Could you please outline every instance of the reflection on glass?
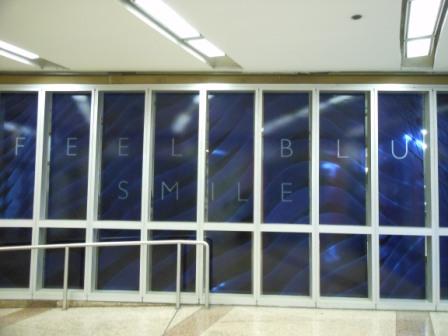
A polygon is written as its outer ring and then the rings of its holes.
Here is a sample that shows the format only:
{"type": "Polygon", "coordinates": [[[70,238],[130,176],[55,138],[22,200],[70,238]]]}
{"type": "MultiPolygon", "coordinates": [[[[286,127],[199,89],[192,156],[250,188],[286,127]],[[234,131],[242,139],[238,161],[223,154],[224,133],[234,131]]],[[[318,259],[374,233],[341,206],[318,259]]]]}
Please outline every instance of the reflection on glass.
{"type": "Polygon", "coordinates": [[[215,92],[208,95],[208,139],[207,162],[207,205],[206,220],[210,222],[240,222],[251,223],[253,219],[253,162],[254,108],[254,93],[215,92]]]}
{"type": "Polygon", "coordinates": [[[0,93],[0,165],[1,169],[0,178],[0,219],[31,219],[33,215],[33,203],[35,160],[36,130],[37,102],[37,93],[0,93]]]}
{"type": "MultiPolygon", "coordinates": [[[[150,246],[151,270],[150,285],[149,287],[151,291],[176,291],[176,274],[177,252],[177,246],[173,245],[167,245],[165,246],[150,246]]],[[[196,260],[196,247],[192,245],[183,245],[181,249],[182,250],[181,265],[181,291],[195,292],[196,260]]],[[[196,231],[180,231],[156,230],[151,232],[151,240],[196,240],[196,231]]]]}
{"type": "Polygon", "coordinates": [[[407,299],[426,299],[425,273],[426,266],[425,247],[425,238],[418,236],[390,236],[384,235],[380,237],[380,294],[381,298],[407,299]]]}
{"type": "Polygon", "coordinates": [[[295,233],[284,233],[271,232],[267,233],[263,233],[263,245],[262,256],[263,264],[262,268],[263,272],[263,294],[288,295],[301,295],[308,296],[310,293],[310,254],[309,250],[310,242],[309,234],[295,233]]]}
{"type": "MultiPolygon", "coordinates": [[[[65,251],[62,249],[49,249],[44,251],[43,284],[43,288],[63,288],[63,283],[64,261],[65,251]]],[[[84,272],[85,250],[84,248],[71,248],[69,254],[69,265],[68,284],[69,288],[80,289],[84,287],[84,272]]],[[[46,235],[45,244],[52,244],[85,243],[85,229],[46,229],[46,235]]]]}
{"type": "MultiPolygon", "coordinates": [[[[0,263],[0,288],[25,288],[29,287],[30,267],[30,251],[13,251],[9,252],[1,252],[0,263]]],[[[6,246],[31,245],[31,229],[27,228],[0,228],[0,246],[6,246]]]]}
{"type": "Polygon", "coordinates": [[[48,138],[50,144],[49,163],[49,178],[47,212],[47,219],[86,219],[88,162],[89,156],[89,134],[91,98],[90,93],[54,93],[47,97],[51,103],[47,116],[51,121],[51,129],[48,138]]]}
{"type": "Polygon", "coordinates": [[[197,181],[197,159],[198,135],[199,94],[195,92],[189,93],[156,93],[154,97],[155,102],[154,151],[154,164],[153,199],[152,219],[156,221],[196,221],[197,181]]]}
{"type": "Polygon", "coordinates": [[[320,234],[320,278],[321,284],[320,291],[322,296],[339,297],[359,297],[364,298],[368,296],[368,265],[367,238],[365,235],[335,234],[320,234]]]}
{"type": "Polygon", "coordinates": [[[380,93],[378,98],[379,114],[378,127],[379,137],[378,141],[379,149],[379,206],[380,214],[379,219],[380,225],[395,226],[425,226],[425,201],[424,190],[425,186],[424,171],[424,158],[427,151],[426,136],[427,132],[423,124],[425,105],[425,95],[418,93],[380,93]]]}
{"type": "Polygon", "coordinates": [[[248,294],[252,293],[252,232],[246,232],[214,231],[210,231],[206,233],[206,240],[210,245],[210,291],[213,293],[229,293],[248,294]]]}
{"type": "Polygon", "coordinates": [[[101,189],[99,201],[99,220],[140,220],[141,214],[141,188],[143,144],[144,102],[145,98],[144,93],[103,93],[100,97],[102,108],[102,147],[101,170],[101,189]]]}
{"type": "Polygon", "coordinates": [[[438,158],[439,192],[439,223],[441,227],[448,227],[448,94],[438,94],[437,99],[437,107],[438,113],[437,117],[438,143],[438,158]]]}
{"type": "Polygon", "coordinates": [[[367,181],[366,150],[366,98],[364,93],[352,93],[348,94],[334,93],[321,93],[320,98],[320,169],[319,173],[320,181],[319,193],[320,219],[320,224],[357,225],[366,225],[366,185],[367,181]]]}
{"type": "Polygon", "coordinates": [[[286,223],[309,224],[309,109],[309,93],[264,93],[263,98],[263,188],[263,222],[268,223],[286,223]]]}
{"type": "MultiPolygon", "coordinates": [[[[139,276],[140,246],[124,246],[122,247],[101,247],[97,248],[97,278],[96,289],[105,290],[139,290],[139,276]]],[[[140,241],[140,231],[136,230],[99,230],[97,242],[136,241],[140,241]]]]}

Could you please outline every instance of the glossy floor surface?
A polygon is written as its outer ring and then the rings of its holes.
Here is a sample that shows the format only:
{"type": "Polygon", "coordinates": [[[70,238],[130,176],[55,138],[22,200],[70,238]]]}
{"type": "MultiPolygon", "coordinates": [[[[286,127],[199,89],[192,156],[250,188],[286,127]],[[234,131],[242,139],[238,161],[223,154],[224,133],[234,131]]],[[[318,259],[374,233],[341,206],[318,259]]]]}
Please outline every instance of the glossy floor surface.
{"type": "Polygon", "coordinates": [[[340,335],[349,336],[377,335],[386,336],[398,335],[402,336],[425,335],[448,336],[448,313],[406,312],[356,310],[344,310],[252,307],[214,306],[207,310],[202,307],[185,306],[178,310],[171,306],[152,306],[148,307],[94,307],[74,308],[64,311],[59,308],[32,308],[0,309],[0,336],[22,335],[27,336],[56,336],[112,335],[116,336],[145,335],[155,335],[180,336],[199,335],[216,336],[223,335],[236,336],[265,335],[336,336],[340,335]]]}

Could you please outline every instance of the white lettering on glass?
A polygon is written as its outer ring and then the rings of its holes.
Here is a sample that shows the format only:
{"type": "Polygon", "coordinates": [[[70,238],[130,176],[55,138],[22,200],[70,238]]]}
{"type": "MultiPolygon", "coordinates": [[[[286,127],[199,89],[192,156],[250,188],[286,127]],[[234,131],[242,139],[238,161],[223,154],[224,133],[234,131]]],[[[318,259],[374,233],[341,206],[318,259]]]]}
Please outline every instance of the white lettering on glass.
{"type": "Polygon", "coordinates": [[[16,137],[15,146],[15,156],[17,156],[19,151],[19,148],[23,148],[24,146],[25,145],[21,142],[23,141],[27,138],[19,136],[18,136],[16,137]]]}
{"type": "Polygon", "coordinates": [[[118,141],[118,156],[128,156],[128,153],[125,151],[130,147],[124,142],[126,142],[130,139],[127,137],[120,137],[118,141]]]}
{"type": "Polygon", "coordinates": [[[164,200],[165,198],[165,189],[170,193],[174,191],[176,192],[176,200],[179,200],[179,193],[178,182],[177,182],[173,185],[171,187],[167,185],[164,181],[162,181],[161,188],[161,199],[164,200]]]}
{"type": "Polygon", "coordinates": [[[73,144],[72,145],[72,141],[76,141],[79,139],[76,137],[68,137],[66,141],[66,156],[76,156],[78,155],[71,150],[77,148],[77,145],[73,144]]]}

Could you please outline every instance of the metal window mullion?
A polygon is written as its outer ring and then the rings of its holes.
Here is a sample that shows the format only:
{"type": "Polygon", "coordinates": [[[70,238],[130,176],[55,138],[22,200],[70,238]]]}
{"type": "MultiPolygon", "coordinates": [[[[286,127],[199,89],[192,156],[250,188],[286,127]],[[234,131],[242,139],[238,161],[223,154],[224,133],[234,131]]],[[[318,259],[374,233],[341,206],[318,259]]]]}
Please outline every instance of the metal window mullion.
{"type": "Polygon", "coordinates": [[[262,170],[262,140],[263,114],[262,91],[258,89],[255,92],[255,105],[254,116],[255,120],[254,127],[254,181],[253,190],[254,194],[253,201],[254,199],[253,209],[254,213],[253,220],[254,220],[253,227],[253,291],[256,303],[258,303],[262,290],[262,248],[260,228],[262,219],[262,195],[263,191],[262,170]]]}
{"type": "Polygon", "coordinates": [[[371,298],[376,307],[379,300],[380,277],[379,270],[379,188],[378,143],[378,101],[377,90],[373,89],[370,90],[369,109],[369,161],[370,167],[368,167],[369,175],[369,214],[370,218],[368,218],[370,226],[372,227],[371,244],[371,298]]]}
{"type": "Polygon", "coordinates": [[[313,230],[311,237],[311,297],[316,307],[320,297],[320,269],[319,236],[319,91],[315,88],[312,92],[311,117],[311,196],[310,206],[311,204],[311,223],[313,230]]]}
{"type": "Polygon", "coordinates": [[[432,232],[431,247],[431,270],[430,275],[432,276],[431,280],[432,294],[431,300],[437,307],[440,303],[440,254],[439,231],[439,206],[438,183],[438,140],[437,117],[437,93],[434,89],[429,94],[429,105],[428,132],[429,164],[429,180],[427,184],[430,188],[429,192],[430,218],[430,223],[432,232]]]}
{"type": "MultiPolygon", "coordinates": [[[[98,167],[97,163],[99,156],[98,138],[100,133],[99,128],[99,116],[100,112],[99,107],[99,94],[98,90],[93,90],[92,95],[92,103],[90,121],[89,157],[88,170],[88,182],[87,197],[86,230],[85,239],[86,243],[90,243],[94,242],[93,225],[94,219],[96,218],[97,204],[97,182],[96,184],[98,167]]],[[[85,249],[85,263],[84,286],[84,292],[87,300],[92,292],[93,283],[95,276],[93,259],[94,255],[92,246],[85,249]]]]}
{"type": "MultiPolygon", "coordinates": [[[[38,91],[38,103],[37,114],[35,154],[35,175],[34,190],[33,213],[32,245],[39,243],[39,221],[41,217],[41,212],[42,208],[41,206],[43,190],[42,188],[44,157],[45,118],[45,90],[42,89],[38,91]]],[[[37,288],[40,276],[39,274],[41,269],[38,264],[38,250],[31,251],[30,266],[30,283],[31,297],[33,298],[37,288]]]]}
{"type": "MultiPolygon", "coordinates": [[[[207,138],[207,91],[205,87],[200,89],[199,94],[199,108],[198,131],[198,151],[197,174],[197,207],[196,222],[197,220],[196,237],[197,240],[204,240],[205,238],[204,230],[205,214],[206,177],[206,160],[207,138]]],[[[200,303],[204,302],[204,271],[203,248],[196,248],[196,291],[200,303]]]]}
{"type": "MultiPolygon", "coordinates": [[[[149,209],[152,191],[150,180],[152,175],[151,162],[153,159],[153,155],[151,146],[151,142],[153,127],[153,120],[152,115],[153,111],[152,106],[152,94],[151,90],[145,90],[144,122],[142,161],[141,207],[141,226],[140,239],[144,241],[148,240],[148,232],[146,223],[148,222],[149,216],[149,209]]],[[[149,256],[148,252],[150,248],[146,245],[140,245],[140,262],[139,287],[140,295],[143,301],[144,296],[148,290],[148,281],[147,281],[149,274],[148,270],[149,260],[149,256]]]]}

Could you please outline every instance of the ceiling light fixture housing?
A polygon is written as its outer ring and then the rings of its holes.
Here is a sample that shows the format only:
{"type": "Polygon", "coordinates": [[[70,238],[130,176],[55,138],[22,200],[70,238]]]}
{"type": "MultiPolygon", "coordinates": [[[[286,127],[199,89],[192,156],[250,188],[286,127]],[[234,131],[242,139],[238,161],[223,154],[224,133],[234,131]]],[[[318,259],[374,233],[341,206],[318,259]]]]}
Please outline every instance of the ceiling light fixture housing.
{"type": "Polygon", "coordinates": [[[220,49],[201,35],[198,30],[190,24],[170,7],[166,3],[161,0],[119,0],[125,5],[126,9],[149,26],[171,41],[179,46],[198,59],[214,68],[237,70],[242,68],[229,57],[220,49]]]}
{"type": "Polygon", "coordinates": [[[447,10],[448,0],[403,0],[401,32],[402,66],[407,67],[413,67],[417,68],[422,67],[432,68],[434,64],[435,55],[438,41],[443,24],[446,16],[447,10]]]}
{"type": "Polygon", "coordinates": [[[36,54],[16,46],[4,41],[0,41],[0,56],[2,56],[21,63],[29,65],[36,65],[35,60],[39,59],[39,56],[36,54]]]}

